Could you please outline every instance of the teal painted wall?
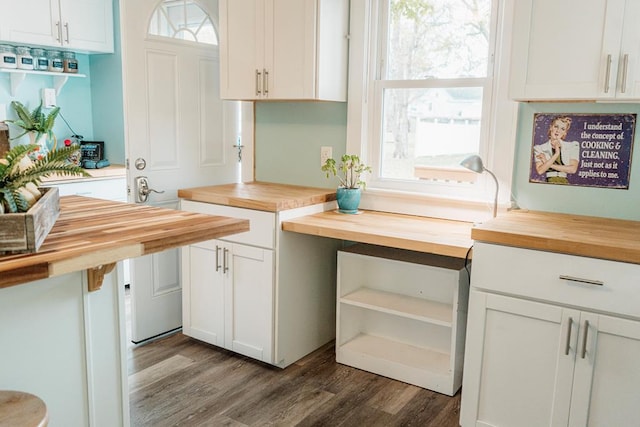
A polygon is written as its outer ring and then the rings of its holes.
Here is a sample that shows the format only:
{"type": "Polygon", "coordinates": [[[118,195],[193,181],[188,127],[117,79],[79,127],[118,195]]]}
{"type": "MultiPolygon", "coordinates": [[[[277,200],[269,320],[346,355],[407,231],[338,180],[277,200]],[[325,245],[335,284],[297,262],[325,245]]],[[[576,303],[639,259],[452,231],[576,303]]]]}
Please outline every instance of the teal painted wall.
{"type": "MultiPolygon", "coordinates": [[[[320,146],[332,145],[334,158],[344,153],[346,145],[346,104],[326,103],[265,103],[256,103],[256,180],[331,188],[337,184],[331,180],[327,180],[320,170],[319,161],[320,146]]],[[[512,194],[521,208],[527,209],[627,219],[640,220],[640,150],[639,146],[640,130],[636,131],[629,190],[550,185],[528,183],[532,138],[533,114],[537,112],[550,113],[640,113],[640,104],[549,103],[522,103],[520,107],[512,183],[512,194]]]]}
{"type": "Polygon", "coordinates": [[[119,22],[119,2],[115,1],[114,6],[114,54],[104,54],[92,55],[90,59],[91,75],[91,99],[93,115],[92,123],[94,132],[95,140],[105,141],[105,157],[113,164],[125,164],[126,152],[124,137],[123,91],[122,74],[121,45],[119,22]]]}
{"type": "MultiPolygon", "coordinates": [[[[57,97],[57,104],[60,108],[60,112],[74,131],[88,139],[93,138],[92,112],[91,105],[91,75],[88,55],[77,54],[79,65],[79,73],[87,76],[86,78],[76,77],[70,77],[57,97]]],[[[16,119],[15,113],[10,107],[11,101],[16,100],[24,104],[31,110],[39,105],[42,88],[53,88],[53,77],[45,75],[28,74],[13,97],[10,92],[10,77],[8,73],[0,73],[0,105],[4,105],[7,119],[16,119]]],[[[73,134],[62,118],[58,116],[53,129],[60,144],[63,140],[73,134]]],[[[10,127],[10,133],[12,137],[19,134],[19,129],[10,127]]],[[[26,137],[20,141],[29,141],[26,137]]]]}
{"type": "Polygon", "coordinates": [[[519,122],[516,146],[512,192],[519,206],[524,209],[538,210],[626,219],[640,220],[640,150],[638,141],[640,137],[640,128],[636,126],[634,146],[632,157],[629,190],[569,186],[529,183],[530,163],[532,140],[533,116],[535,112],[548,113],[635,113],[640,115],[640,104],[549,103],[521,103],[519,110],[519,122]]]}
{"type": "MultiPolygon", "coordinates": [[[[105,141],[105,157],[113,164],[124,164],[125,158],[122,77],[118,1],[114,1],[114,16],[115,52],[111,54],[76,54],[79,64],[79,73],[87,76],[84,78],[70,77],[57,98],[57,104],[60,108],[61,115],[66,119],[72,129],[86,140],[96,140],[105,141]]],[[[28,74],[13,97],[10,93],[10,78],[8,73],[0,73],[0,106],[5,105],[7,119],[14,119],[15,115],[9,104],[14,100],[20,101],[30,109],[35,108],[40,101],[41,88],[53,88],[53,76],[28,74]]],[[[73,134],[62,118],[58,117],[53,128],[60,145],[63,140],[73,134]]],[[[18,128],[10,128],[11,136],[17,135],[18,128]]],[[[19,142],[28,142],[27,136],[19,142]]],[[[0,117],[4,113],[0,111],[0,117]]]]}
{"type": "Polygon", "coordinates": [[[335,179],[328,180],[320,169],[320,146],[332,146],[334,159],[345,154],[346,141],[347,104],[330,102],[257,102],[255,108],[255,178],[259,181],[330,188],[335,188],[338,183],[335,179]]]}

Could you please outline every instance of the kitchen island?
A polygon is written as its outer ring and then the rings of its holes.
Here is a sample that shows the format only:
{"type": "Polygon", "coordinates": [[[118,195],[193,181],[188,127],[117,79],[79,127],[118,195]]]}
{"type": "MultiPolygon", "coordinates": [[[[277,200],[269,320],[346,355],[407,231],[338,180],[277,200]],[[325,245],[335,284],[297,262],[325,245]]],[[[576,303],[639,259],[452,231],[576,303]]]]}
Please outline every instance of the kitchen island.
{"type": "Polygon", "coordinates": [[[0,256],[0,339],[2,345],[0,360],[0,389],[20,390],[37,395],[45,401],[49,412],[50,426],[129,426],[128,395],[125,348],[124,288],[118,286],[122,260],[249,230],[249,221],[73,196],[61,197],[61,214],[38,253],[0,256]]]}

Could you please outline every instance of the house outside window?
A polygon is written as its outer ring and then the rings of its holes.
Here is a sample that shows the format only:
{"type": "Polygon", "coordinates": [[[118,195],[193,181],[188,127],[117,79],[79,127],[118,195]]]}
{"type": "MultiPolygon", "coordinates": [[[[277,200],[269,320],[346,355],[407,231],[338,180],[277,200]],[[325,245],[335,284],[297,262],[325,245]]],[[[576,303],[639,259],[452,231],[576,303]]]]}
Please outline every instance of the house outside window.
{"type": "MultiPolygon", "coordinates": [[[[392,193],[415,194],[417,198],[434,197],[441,199],[475,202],[492,199],[487,179],[459,166],[462,160],[472,154],[479,154],[490,169],[495,162],[495,135],[499,128],[497,103],[506,91],[505,85],[494,82],[508,56],[495,50],[506,47],[499,38],[504,28],[502,0],[372,0],[368,3],[356,0],[352,2],[352,71],[350,85],[355,86],[349,97],[348,151],[360,153],[374,169],[367,186],[377,196],[392,193]],[[357,37],[353,40],[360,24],[363,28],[364,37],[360,45],[357,37]],[[356,79],[359,71],[364,78],[360,84],[356,79]]],[[[503,174],[502,180],[508,187],[511,177],[503,174]]],[[[502,159],[510,153],[502,153],[498,157],[502,159]]],[[[436,216],[449,216],[445,211],[436,216]]],[[[506,160],[513,163],[512,157],[506,160]]]]}

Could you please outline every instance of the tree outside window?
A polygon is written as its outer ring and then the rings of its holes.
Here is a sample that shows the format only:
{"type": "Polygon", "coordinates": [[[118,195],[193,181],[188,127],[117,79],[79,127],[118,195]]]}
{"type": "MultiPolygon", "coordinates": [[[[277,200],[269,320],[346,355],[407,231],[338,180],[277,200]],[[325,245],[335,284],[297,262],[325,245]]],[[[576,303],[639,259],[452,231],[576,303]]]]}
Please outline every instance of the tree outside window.
{"type": "Polygon", "coordinates": [[[380,179],[416,180],[421,177],[420,170],[457,169],[460,161],[470,154],[478,153],[482,143],[483,110],[491,92],[490,65],[490,28],[492,8],[491,0],[383,0],[383,29],[380,48],[380,77],[375,83],[376,94],[382,105],[377,123],[381,123],[378,172],[380,179]]]}

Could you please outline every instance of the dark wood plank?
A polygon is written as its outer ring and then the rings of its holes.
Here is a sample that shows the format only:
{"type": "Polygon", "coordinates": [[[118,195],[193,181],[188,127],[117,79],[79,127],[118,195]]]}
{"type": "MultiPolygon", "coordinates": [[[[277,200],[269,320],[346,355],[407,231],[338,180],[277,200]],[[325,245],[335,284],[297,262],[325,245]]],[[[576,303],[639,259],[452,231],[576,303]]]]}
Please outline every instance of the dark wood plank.
{"type": "Polygon", "coordinates": [[[336,363],[334,344],[327,345],[283,370],[192,339],[179,333],[141,346],[131,346],[129,352],[129,367],[133,392],[130,396],[132,426],[327,426],[409,426],[458,427],[460,394],[451,397],[336,363]]]}

